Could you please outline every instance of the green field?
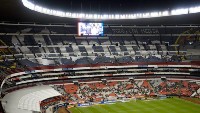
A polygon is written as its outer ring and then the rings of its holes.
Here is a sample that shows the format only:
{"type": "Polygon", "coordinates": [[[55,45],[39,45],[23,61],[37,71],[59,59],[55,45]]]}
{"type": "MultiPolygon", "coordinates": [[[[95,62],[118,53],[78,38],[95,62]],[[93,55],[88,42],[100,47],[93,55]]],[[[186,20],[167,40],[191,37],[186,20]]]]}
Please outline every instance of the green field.
{"type": "Polygon", "coordinates": [[[114,104],[100,105],[96,105],[88,107],[78,107],[70,108],[70,111],[73,113],[200,113],[200,105],[189,101],[177,98],[167,98],[169,99],[159,100],[144,101],[142,100],[132,101],[124,103],[120,102],[114,104]]]}

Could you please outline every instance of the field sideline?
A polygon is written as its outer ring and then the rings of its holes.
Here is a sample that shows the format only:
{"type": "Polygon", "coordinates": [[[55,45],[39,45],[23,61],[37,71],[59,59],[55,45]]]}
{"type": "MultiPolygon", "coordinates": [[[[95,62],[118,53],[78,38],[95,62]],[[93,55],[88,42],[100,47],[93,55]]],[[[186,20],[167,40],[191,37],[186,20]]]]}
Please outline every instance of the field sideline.
{"type": "Polygon", "coordinates": [[[177,98],[167,98],[169,99],[160,100],[156,100],[146,101],[140,100],[127,102],[125,103],[119,102],[115,104],[97,105],[96,105],[89,107],[78,107],[70,108],[70,111],[73,113],[200,113],[200,104],[197,104],[192,102],[177,98]]]}

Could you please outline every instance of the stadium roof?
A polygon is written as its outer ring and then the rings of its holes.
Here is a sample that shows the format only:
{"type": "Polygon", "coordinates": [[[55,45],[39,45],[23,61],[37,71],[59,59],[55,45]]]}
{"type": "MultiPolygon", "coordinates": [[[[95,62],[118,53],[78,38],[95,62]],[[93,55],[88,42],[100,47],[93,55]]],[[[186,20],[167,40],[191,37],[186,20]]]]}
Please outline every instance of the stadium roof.
{"type": "MultiPolygon", "coordinates": [[[[200,3],[198,0],[175,0],[177,1],[171,0],[167,0],[163,3],[162,1],[152,0],[151,1],[143,0],[138,1],[128,0],[108,0],[106,1],[104,0],[96,2],[88,0],[79,0],[79,2],[70,0],[31,0],[32,2],[40,4],[46,7],[62,10],[81,11],[90,11],[88,12],[94,11],[98,13],[99,12],[106,12],[104,11],[114,12],[116,11],[122,13],[131,11],[133,12],[162,10],[167,9],[179,8],[186,7],[190,7],[199,5],[200,3]]],[[[31,10],[24,7],[21,1],[22,0],[2,0],[0,6],[0,21],[6,21],[25,22],[29,22],[50,23],[67,23],[74,24],[78,21],[83,21],[85,20],[67,18],[50,16],[48,15],[39,13],[31,10]]],[[[150,25],[171,24],[200,24],[200,21],[197,19],[200,17],[200,13],[195,14],[182,15],[178,16],[166,17],[153,18],[130,20],[102,20],[106,23],[111,23],[118,24],[116,23],[125,24],[131,24],[129,23],[140,25],[150,25]]]]}

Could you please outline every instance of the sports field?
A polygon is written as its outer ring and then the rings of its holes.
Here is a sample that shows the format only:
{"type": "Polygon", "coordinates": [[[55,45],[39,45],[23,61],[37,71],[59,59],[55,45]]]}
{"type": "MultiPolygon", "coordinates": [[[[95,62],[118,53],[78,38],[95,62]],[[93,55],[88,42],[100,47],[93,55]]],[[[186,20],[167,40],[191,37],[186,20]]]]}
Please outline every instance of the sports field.
{"type": "Polygon", "coordinates": [[[120,102],[114,104],[100,105],[96,105],[89,107],[78,107],[70,108],[70,111],[73,113],[200,113],[200,104],[198,104],[185,100],[177,98],[167,98],[169,99],[160,100],[156,100],[146,101],[142,100],[132,101],[124,103],[120,102]]]}

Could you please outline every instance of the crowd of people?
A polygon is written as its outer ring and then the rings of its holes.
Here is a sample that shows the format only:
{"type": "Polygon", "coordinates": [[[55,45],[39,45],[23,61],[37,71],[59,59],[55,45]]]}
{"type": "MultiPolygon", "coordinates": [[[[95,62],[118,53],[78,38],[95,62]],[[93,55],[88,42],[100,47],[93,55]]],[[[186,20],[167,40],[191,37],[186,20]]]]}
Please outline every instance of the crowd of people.
{"type": "Polygon", "coordinates": [[[161,95],[175,95],[190,96],[196,91],[200,88],[200,86],[197,84],[193,82],[178,80],[165,80],[167,81],[159,80],[120,80],[122,81],[94,82],[90,83],[70,84],[58,86],[54,86],[54,88],[60,92],[65,96],[67,101],[72,103],[91,102],[95,102],[109,100],[113,100],[125,98],[133,98],[150,96],[161,95]]]}
{"type": "Polygon", "coordinates": [[[64,100],[62,96],[56,96],[58,97],[54,97],[46,99],[40,102],[40,105],[42,113],[46,113],[46,111],[50,106],[54,106],[60,104],[60,103],[64,103],[64,100]]]}
{"type": "Polygon", "coordinates": [[[158,85],[155,85],[155,82],[156,81],[150,81],[150,83],[154,86],[156,86],[153,88],[155,88],[155,92],[160,94],[167,95],[175,95],[190,96],[196,91],[200,88],[200,86],[194,82],[190,82],[181,80],[169,80],[167,81],[162,82],[158,85]]]}

